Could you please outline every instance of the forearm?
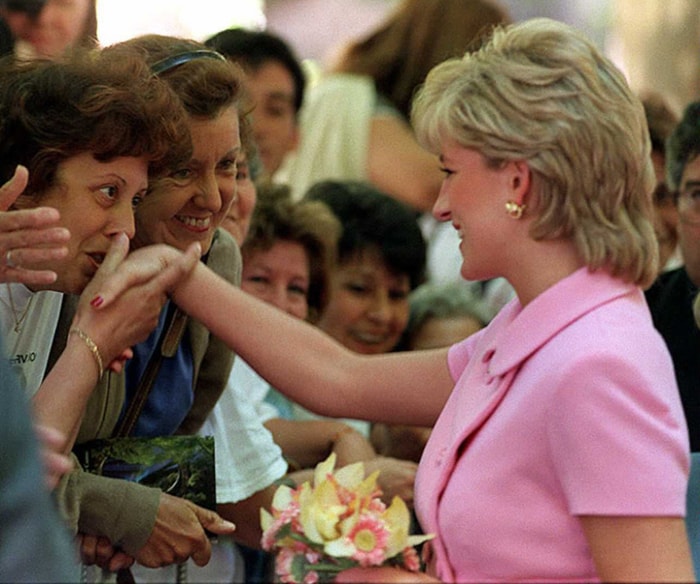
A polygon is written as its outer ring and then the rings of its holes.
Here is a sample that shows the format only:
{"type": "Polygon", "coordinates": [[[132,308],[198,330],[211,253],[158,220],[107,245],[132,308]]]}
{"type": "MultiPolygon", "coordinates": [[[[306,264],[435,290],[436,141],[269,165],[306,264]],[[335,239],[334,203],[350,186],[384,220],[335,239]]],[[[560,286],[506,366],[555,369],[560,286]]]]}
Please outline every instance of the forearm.
{"type": "Polygon", "coordinates": [[[67,340],[66,348],[33,397],[33,405],[37,421],[41,424],[57,429],[68,438],[63,451],[67,453],[72,449],[88,400],[98,381],[98,367],[94,356],[86,344],[72,333],[67,340]]]}
{"type": "Polygon", "coordinates": [[[55,492],[61,514],[73,533],[80,532],[107,537],[114,544],[133,555],[146,543],[153,528],[158,511],[160,496],[160,490],[127,481],[98,476],[77,469],[63,477],[55,492]]]}
{"type": "Polygon", "coordinates": [[[193,275],[178,286],[173,293],[173,300],[191,316],[205,324],[213,334],[220,338],[245,360],[273,386],[304,406],[324,415],[343,415],[338,409],[338,399],[332,397],[335,391],[347,392],[345,369],[355,356],[315,328],[229,285],[215,274],[203,266],[197,266],[193,275]],[[230,315],[231,319],[221,318],[222,314],[230,315]],[[294,347],[304,348],[299,351],[290,349],[294,347]]]}
{"type": "Polygon", "coordinates": [[[314,466],[326,458],[332,451],[337,453],[339,466],[371,458],[376,454],[371,445],[361,434],[342,422],[330,420],[288,420],[277,418],[266,421],[265,425],[272,434],[276,443],[280,446],[285,456],[297,462],[301,468],[309,468],[314,466]]]}
{"type": "Polygon", "coordinates": [[[173,300],[189,314],[203,323],[246,361],[275,388],[308,409],[330,417],[349,417],[374,421],[420,425],[433,425],[454,385],[447,367],[447,349],[366,356],[353,353],[310,324],[295,318],[264,302],[228,284],[200,263],[190,277],[181,280],[173,292],[173,300]],[[431,391],[425,391],[429,379],[431,391]]]}

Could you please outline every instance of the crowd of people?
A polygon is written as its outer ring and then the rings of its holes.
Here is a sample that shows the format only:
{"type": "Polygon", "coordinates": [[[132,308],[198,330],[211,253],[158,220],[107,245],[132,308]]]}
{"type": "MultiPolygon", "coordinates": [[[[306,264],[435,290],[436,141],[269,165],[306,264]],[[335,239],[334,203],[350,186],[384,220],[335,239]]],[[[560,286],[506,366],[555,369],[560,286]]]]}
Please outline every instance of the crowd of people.
{"type": "Polygon", "coordinates": [[[392,566],[350,568],[337,582],[692,581],[700,572],[700,542],[689,539],[686,514],[691,461],[700,445],[700,101],[676,116],[660,95],[636,96],[617,67],[581,32],[544,17],[516,22],[493,0],[402,0],[374,32],[339,50],[334,64],[311,84],[291,46],[266,30],[226,29],[203,41],[148,33],[107,47],[98,45],[94,0],[0,1],[3,32],[0,74],[0,333],[4,452],[0,465],[0,582],[266,582],[274,580],[274,557],[261,549],[260,508],[269,508],[279,484],[301,485],[331,453],[341,466],[361,461],[367,476],[375,471],[386,503],[399,496],[413,512],[413,530],[434,535],[422,548],[422,571],[414,573],[392,566]],[[216,504],[208,507],[155,485],[85,471],[75,453],[97,439],[213,436],[216,504]]]}

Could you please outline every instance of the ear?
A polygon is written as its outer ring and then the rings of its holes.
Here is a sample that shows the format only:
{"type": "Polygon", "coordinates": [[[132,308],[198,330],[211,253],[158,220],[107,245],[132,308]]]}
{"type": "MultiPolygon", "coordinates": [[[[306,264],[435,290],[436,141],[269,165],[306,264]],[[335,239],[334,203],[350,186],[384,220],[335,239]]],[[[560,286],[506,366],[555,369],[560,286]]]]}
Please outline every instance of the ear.
{"type": "Polygon", "coordinates": [[[529,197],[532,174],[527,162],[523,160],[516,160],[508,163],[509,177],[509,184],[511,191],[510,199],[516,203],[522,205],[526,203],[529,197]]]}

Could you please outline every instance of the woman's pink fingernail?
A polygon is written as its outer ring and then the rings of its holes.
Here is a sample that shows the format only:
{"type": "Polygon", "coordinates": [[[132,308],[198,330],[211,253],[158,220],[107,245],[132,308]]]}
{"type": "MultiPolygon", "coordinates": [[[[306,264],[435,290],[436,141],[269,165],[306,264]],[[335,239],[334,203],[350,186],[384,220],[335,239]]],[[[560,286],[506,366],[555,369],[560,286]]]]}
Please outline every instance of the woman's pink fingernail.
{"type": "Polygon", "coordinates": [[[101,296],[98,295],[91,300],[90,304],[95,308],[97,308],[103,304],[104,300],[101,296]]]}

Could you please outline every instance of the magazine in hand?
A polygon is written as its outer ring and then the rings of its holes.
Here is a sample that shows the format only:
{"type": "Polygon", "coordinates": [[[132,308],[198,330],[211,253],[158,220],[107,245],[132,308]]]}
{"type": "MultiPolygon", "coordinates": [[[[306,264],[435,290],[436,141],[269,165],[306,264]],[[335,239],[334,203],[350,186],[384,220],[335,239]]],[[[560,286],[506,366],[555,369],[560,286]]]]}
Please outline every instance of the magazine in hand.
{"type": "Polygon", "coordinates": [[[137,482],[144,485],[157,488],[171,495],[184,498],[198,505],[213,510],[216,506],[215,483],[214,438],[210,436],[184,436],[178,435],[158,437],[120,437],[94,440],[75,446],[74,451],[84,470],[95,474],[137,482]]]}

